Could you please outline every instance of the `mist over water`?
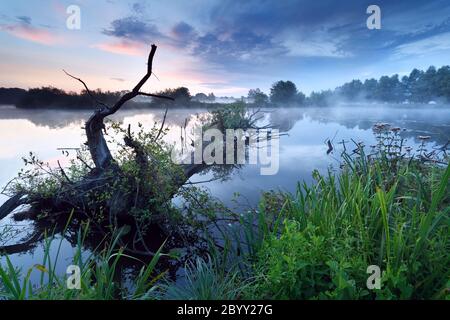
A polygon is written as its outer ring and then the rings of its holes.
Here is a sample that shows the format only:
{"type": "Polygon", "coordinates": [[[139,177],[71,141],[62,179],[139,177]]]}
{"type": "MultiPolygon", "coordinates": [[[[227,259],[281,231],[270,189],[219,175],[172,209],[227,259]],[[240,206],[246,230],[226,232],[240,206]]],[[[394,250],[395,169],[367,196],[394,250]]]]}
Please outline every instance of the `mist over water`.
{"type": "MultiPolygon", "coordinates": [[[[418,146],[420,142],[416,139],[420,135],[431,136],[429,147],[445,144],[450,138],[450,107],[443,105],[427,105],[347,104],[341,103],[333,107],[297,107],[264,109],[262,123],[269,123],[286,135],[280,136],[279,169],[277,174],[270,176],[260,175],[260,165],[244,165],[241,169],[233,171],[226,181],[218,180],[202,184],[214,196],[236,210],[244,210],[250,206],[256,206],[262,191],[279,190],[294,192],[299,181],[312,182],[312,171],[316,169],[323,173],[329,169],[338,171],[340,142],[344,140],[351,146],[351,139],[364,142],[367,147],[376,143],[371,127],[378,122],[387,123],[402,128],[401,136],[406,139],[405,145],[418,146]],[[326,154],[328,147],[326,143],[328,139],[332,140],[335,149],[331,155],[326,154]]],[[[23,110],[7,106],[0,106],[0,187],[3,188],[8,181],[16,176],[23,164],[21,158],[31,151],[37,154],[40,159],[53,165],[59,160],[64,166],[74,154],[66,158],[58,148],[78,148],[86,141],[82,127],[90,114],[90,110],[80,111],[42,110],[23,110]]],[[[180,145],[181,128],[186,124],[187,136],[198,122],[197,116],[206,115],[208,110],[180,108],[169,110],[165,124],[170,128],[165,140],[176,145],[180,145]]],[[[139,110],[131,110],[123,109],[111,119],[120,122],[125,126],[131,123],[131,128],[136,128],[139,122],[149,129],[157,122],[161,122],[165,109],[139,110]]],[[[44,250],[38,245],[28,253],[12,255],[16,263],[26,269],[41,259],[44,250]]],[[[69,242],[63,240],[62,257],[58,269],[61,274],[65,273],[66,260],[70,259],[72,248],[69,242]]],[[[22,222],[22,229],[19,234],[9,240],[11,244],[18,241],[29,232],[29,224],[22,222]]],[[[209,181],[213,176],[211,172],[192,177],[190,182],[209,181]]],[[[2,224],[15,223],[10,219],[5,219],[2,224]]],[[[0,204],[7,199],[0,197],[0,204]]]]}
{"type": "MultiPolygon", "coordinates": [[[[337,148],[340,141],[363,141],[367,147],[375,143],[372,131],[373,124],[383,122],[405,129],[401,134],[411,146],[419,144],[417,137],[421,135],[430,135],[430,144],[443,145],[450,139],[450,107],[443,105],[398,105],[357,103],[349,104],[340,103],[335,107],[297,107],[264,109],[262,122],[268,123],[287,135],[280,137],[280,170],[275,176],[260,176],[258,165],[247,165],[233,175],[226,183],[214,182],[205,185],[224,202],[228,203],[234,192],[238,192],[248,198],[251,205],[256,203],[261,190],[274,189],[294,191],[297,181],[310,179],[312,170],[324,171],[329,166],[337,163],[334,158],[326,155],[326,140],[331,139],[337,148]]],[[[55,165],[58,160],[64,165],[70,158],[64,157],[58,148],[79,148],[85,141],[83,126],[90,114],[90,110],[76,111],[48,110],[23,110],[7,106],[0,106],[0,167],[0,186],[4,186],[9,180],[15,177],[19,169],[23,167],[22,157],[27,155],[30,151],[36,153],[41,160],[55,165]]],[[[197,122],[197,116],[207,114],[207,109],[196,109],[178,108],[169,110],[165,124],[171,129],[164,139],[172,144],[180,144],[181,129],[186,123],[186,131],[188,135],[197,122]]],[[[164,109],[140,110],[125,109],[113,116],[111,120],[123,123],[124,126],[131,124],[131,128],[136,128],[139,122],[149,129],[157,122],[161,122],[164,114],[164,109]]],[[[195,176],[192,181],[208,180],[210,178],[208,174],[195,176]]]]}

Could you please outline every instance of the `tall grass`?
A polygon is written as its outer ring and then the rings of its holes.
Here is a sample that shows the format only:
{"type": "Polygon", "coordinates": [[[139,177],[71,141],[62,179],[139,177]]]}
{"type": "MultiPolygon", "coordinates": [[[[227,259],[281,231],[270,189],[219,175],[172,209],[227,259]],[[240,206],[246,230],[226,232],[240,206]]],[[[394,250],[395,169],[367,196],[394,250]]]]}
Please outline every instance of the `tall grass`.
{"type": "Polygon", "coordinates": [[[0,299],[22,300],[26,299],[51,300],[72,300],[87,299],[100,300],[123,299],[143,299],[153,289],[154,283],[163,275],[155,275],[155,267],[162,254],[163,245],[155,254],[149,263],[143,265],[135,279],[131,290],[125,290],[120,280],[120,273],[118,269],[119,260],[126,258],[137,259],[125,254],[123,248],[117,248],[117,243],[122,234],[121,230],[115,231],[110,240],[103,248],[99,247],[89,253],[82,247],[89,231],[89,224],[84,227],[80,227],[77,237],[77,243],[71,264],[80,267],[80,289],[69,289],[67,285],[67,275],[57,274],[56,269],[63,239],[62,236],[56,252],[52,251],[52,245],[57,240],[54,234],[46,235],[43,246],[44,254],[42,263],[34,265],[24,272],[13,265],[9,256],[5,256],[5,263],[0,265],[0,299]],[[30,278],[33,271],[40,273],[39,284],[33,283],[30,278]]]}
{"type": "Polygon", "coordinates": [[[81,290],[69,290],[66,286],[66,277],[55,272],[61,246],[61,241],[55,254],[50,245],[56,241],[53,234],[46,235],[44,261],[24,272],[15,268],[8,256],[0,267],[0,298],[15,299],[262,299],[450,299],[450,165],[443,166],[422,149],[418,158],[404,156],[403,145],[396,128],[386,132],[382,124],[377,132],[380,143],[376,154],[367,155],[359,144],[351,156],[344,149],[342,168],[337,174],[331,171],[324,175],[313,172],[315,182],[311,185],[299,182],[295,194],[271,192],[264,193],[259,205],[251,214],[239,215],[239,226],[221,231],[222,245],[218,245],[211,234],[209,238],[209,258],[196,257],[185,265],[185,278],[174,281],[163,278],[164,274],[156,274],[155,266],[162,255],[162,246],[150,262],[142,266],[130,289],[125,291],[117,277],[120,258],[136,259],[125,254],[123,248],[116,248],[123,229],[116,231],[103,248],[97,248],[87,255],[82,248],[90,226],[80,227],[73,262],[81,271],[81,290]],[[368,266],[377,265],[381,271],[381,288],[371,289],[368,285],[368,266]],[[40,272],[40,284],[33,288],[30,278],[32,272],[40,272]]]}
{"type": "Polygon", "coordinates": [[[153,297],[162,300],[226,300],[239,299],[242,295],[245,285],[240,278],[237,270],[230,270],[227,272],[222,272],[223,269],[216,264],[217,260],[210,258],[199,258],[187,262],[185,268],[185,277],[180,281],[167,281],[159,285],[154,292],[153,297]]]}
{"type": "Polygon", "coordinates": [[[299,184],[295,195],[283,194],[283,204],[275,209],[271,208],[261,211],[261,217],[277,215],[283,216],[283,224],[274,224],[270,231],[262,233],[262,241],[254,264],[256,280],[246,296],[250,298],[296,299],[437,299],[449,297],[450,269],[450,199],[449,195],[450,165],[445,168],[416,161],[398,161],[392,171],[392,162],[385,158],[367,161],[367,156],[348,158],[344,169],[337,177],[330,172],[326,177],[315,173],[316,183],[311,186],[299,184]],[[369,265],[378,265],[383,272],[381,289],[370,290],[366,286],[368,275],[366,271],[369,265]]]}

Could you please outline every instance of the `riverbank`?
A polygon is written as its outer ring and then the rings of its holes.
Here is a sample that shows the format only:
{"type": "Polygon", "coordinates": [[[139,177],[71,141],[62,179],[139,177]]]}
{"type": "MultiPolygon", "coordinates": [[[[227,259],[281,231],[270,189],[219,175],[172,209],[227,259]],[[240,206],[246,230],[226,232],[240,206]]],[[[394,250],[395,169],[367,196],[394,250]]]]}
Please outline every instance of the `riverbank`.
{"type": "MultiPolygon", "coordinates": [[[[81,256],[81,244],[89,228],[80,228],[80,246],[74,257],[73,264],[81,267],[81,290],[69,290],[66,285],[67,278],[54,274],[55,252],[48,251],[44,260],[30,269],[17,273],[15,266],[8,262],[1,264],[0,275],[4,284],[0,291],[4,298],[17,299],[227,299],[449,299],[450,255],[448,249],[450,242],[450,167],[386,155],[372,160],[361,151],[357,157],[343,157],[342,170],[339,175],[323,175],[313,172],[315,183],[310,186],[299,182],[296,193],[268,192],[264,194],[257,209],[241,217],[239,229],[246,236],[237,238],[234,226],[224,233],[226,247],[210,244],[207,255],[187,262],[186,281],[178,282],[172,280],[155,266],[162,255],[177,260],[175,253],[163,247],[148,264],[144,265],[132,282],[131,289],[113,277],[118,260],[126,258],[123,251],[114,247],[114,240],[82,263],[81,256]],[[43,279],[39,288],[32,288],[27,282],[31,272],[41,273],[43,279]],[[380,270],[379,279],[373,270],[380,270]]],[[[53,240],[49,236],[47,244],[53,240]]],[[[120,232],[113,237],[120,237],[120,232]]]]}

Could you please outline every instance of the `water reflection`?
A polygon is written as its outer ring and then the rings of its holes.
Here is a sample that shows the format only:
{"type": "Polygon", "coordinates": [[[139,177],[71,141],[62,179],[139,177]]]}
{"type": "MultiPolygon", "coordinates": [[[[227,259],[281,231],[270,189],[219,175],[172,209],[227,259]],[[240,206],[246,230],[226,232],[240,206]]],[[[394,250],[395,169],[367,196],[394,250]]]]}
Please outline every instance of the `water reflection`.
{"type": "MultiPolygon", "coordinates": [[[[352,138],[370,145],[376,143],[371,128],[375,123],[384,122],[406,129],[401,135],[408,139],[407,144],[418,145],[417,135],[431,135],[431,143],[441,145],[450,140],[450,108],[442,106],[380,106],[352,105],[333,108],[284,108],[263,110],[265,118],[261,120],[289,134],[280,138],[280,159],[279,172],[272,176],[261,176],[259,165],[247,165],[231,174],[227,181],[214,181],[204,184],[212,194],[231,207],[255,206],[262,191],[273,190],[295,191],[298,180],[310,183],[312,179],[311,172],[316,169],[323,173],[337,162],[326,154],[327,149],[326,140],[347,141],[352,138]],[[240,193],[240,202],[236,205],[234,193],[240,193]]],[[[57,149],[63,147],[79,147],[85,139],[82,127],[89,115],[90,111],[32,110],[21,110],[10,107],[0,107],[0,188],[15,176],[22,165],[21,157],[32,151],[44,160],[55,164],[57,160],[68,161],[57,149]]],[[[179,108],[169,110],[166,123],[171,129],[165,140],[176,145],[180,141],[181,127],[186,126],[187,134],[198,121],[197,116],[206,114],[207,110],[179,108]]],[[[160,122],[164,114],[163,109],[147,110],[131,110],[123,109],[111,119],[135,127],[139,122],[149,128],[156,122],[160,122]]],[[[42,246],[31,246],[28,253],[14,254],[13,259],[16,264],[26,268],[40,262],[43,252],[42,246]]],[[[64,274],[67,261],[74,250],[71,241],[63,240],[63,256],[58,270],[64,274]]],[[[213,173],[209,172],[193,176],[192,183],[212,179],[213,173]]],[[[21,225],[23,234],[10,239],[11,243],[30,232],[30,225],[23,221],[21,225]]],[[[18,223],[5,219],[0,225],[13,224],[18,223]]],[[[0,204],[6,199],[0,197],[0,204]]]]}
{"type": "MultiPolygon", "coordinates": [[[[329,160],[325,155],[325,140],[333,137],[337,141],[352,139],[365,141],[367,146],[375,141],[370,130],[376,122],[386,122],[407,129],[401,134],[413,144],[418,144],[416,137],[420,135],[430,135],[433,142],[437,144],[445,144],[450,138],[450,109],[444,106],[409,106],[352,105],[333,108],[284,108],[263,110],[265,116],[264,120],[289,135],[281,138],[280,171],[276,176],[261,177],[257,172],[257,168],[248,166],[225,184],[218,185],[213,183],[209,186],[213,191],[222,188],[226,190],[241,190],[254,201],[259,195],[258,189],[279,188],[292,190],[291,185],[295,183],[295,179],[309,179],[311,168],[325,169],[329,160]],[[241,180],[249,182],[243,186],[241,180]]],[[[58,160],[67,161],[57,149],[63,147],[72,148],[80,146],[84,141],[83,123],[90,115],[90,111],[34,110],[23,110],[12,107],[2,106],[0,110],[0,185],[4,185],[9,179],[13,178],[22,165],[21,157],[32,151],[44,160],[54,163],[58,160]]],[[[171,129],[166,139],[171,143],[178,143],[183,131],[179,128],[186,126],[188,134],[191,128],[196,122],[196,116],[205,114],[206,110],[179,108],[169,110],[166,123],[171,129]]],[[[150,128],[155,122],[160,122],[164,114],[163,109],[147,110],[136,110],[124,109],[110,119],[134,126],[139,122],[150,128]]],[[[228,192],[216,191],[219,196],[227,198],[228,192]]]]}
{"type": "MultiPolygon", "coordinates": [[[[444,106],[400,106],[352,105],[333,108],[291,108],[265,109],[263,121],[288,134],[280,139],[280,171],[274,176],[260,176],[257,166],[246,166],[225,183],[213,182],[208,185],[212,192],[228,203],[232,190],[242,193],[250,199],[250,203],[255,203],[261,190],[278,188],[292,190],[297,180],[308,179],[313,168],[325,170],[331,160],[326,155],[325,140],[333,138],[337,141],[353,139],[364,141],[368,146],[375,141],[370,128],[377,122],[386,122],[407,130],[401,133],[412,144],[418,144],[416,137],[420,135],[430,135],[433,143],[443,145],[450,139],[450,109],[444,106]]],[[[65,163],[69,160],[62,155],[58,148],[77,148],[85,141],[82,126],[91,113],[85,110],[79,111],[44,110],[23,110],[5,106],[0,107],[0,187],[12,178],[22,166],[21,157],[33,151],[42,159],[52,164],[59,160],[65,163]]],[[[169,143],[180,144],[181,128],[185,126],[188,136],[191,128],[197,123],[197,116],[206,114],[207,110],[197,109],[178,108],[169,110],[166,122],[170,129],[166,139],[169,143]]],[[[140,123],[149,128],[163,119],[164,109],[146,110],[136,110],[124,109],[110,119],[133,127],[140,123]]],[[[194,177],[193,180],[208,180],[203,177],[194,177]]]]}

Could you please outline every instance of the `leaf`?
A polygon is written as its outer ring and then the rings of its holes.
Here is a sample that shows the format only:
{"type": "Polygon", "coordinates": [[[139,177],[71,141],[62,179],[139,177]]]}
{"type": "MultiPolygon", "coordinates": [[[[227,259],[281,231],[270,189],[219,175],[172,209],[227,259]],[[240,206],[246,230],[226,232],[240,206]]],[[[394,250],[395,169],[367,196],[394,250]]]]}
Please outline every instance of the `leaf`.
{"type": "Polygon", "coordinates": [[[45,268],[46,267],[40,264],[35,264],[34,267],[35,268],[40,271],[44,273],[48,273],[48,270],[45,268]]]}

